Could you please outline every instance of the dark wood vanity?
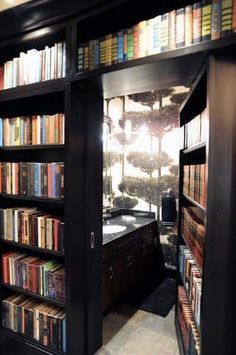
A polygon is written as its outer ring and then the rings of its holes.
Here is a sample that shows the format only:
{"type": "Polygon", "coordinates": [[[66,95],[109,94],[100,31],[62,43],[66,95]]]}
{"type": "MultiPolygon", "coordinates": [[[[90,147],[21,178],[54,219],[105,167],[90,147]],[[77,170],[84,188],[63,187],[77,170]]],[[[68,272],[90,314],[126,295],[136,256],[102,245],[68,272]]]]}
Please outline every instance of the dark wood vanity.
{"type": "Polygon", "coordinates": [[[137,284],[151,275],[151,273],[161,273],[163,269],[163,259],[161,251],[157,221],[153,218],[142,217],[137,215],[131,223],[121,218],[124,216],[113,217],[108,221],[109,225],[126,225],[126,230],[120,233],[108,234],[103,234],[103,312],[105,313],[111,309],[113,305],[133,287],[137,284]]]}

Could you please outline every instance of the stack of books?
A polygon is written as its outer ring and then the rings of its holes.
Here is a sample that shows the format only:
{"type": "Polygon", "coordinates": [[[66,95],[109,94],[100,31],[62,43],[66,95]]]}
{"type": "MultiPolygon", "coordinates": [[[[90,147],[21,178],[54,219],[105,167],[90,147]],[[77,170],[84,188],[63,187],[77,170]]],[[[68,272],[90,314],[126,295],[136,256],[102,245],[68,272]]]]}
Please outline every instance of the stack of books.
{"type": "Polygon", "coordinates": [[[19,56],[12,59],[6,62],[2,68],[0,68],[0,90],[3,89],[13,88],[19,86],[26,85],[47,80],[55,79],[65,77],[66,65],[66,51],[65,42],[60,42],[51,47],[46,46],[43,50],[39,50],[33,49],[27,51],[27,53],[21,52],[19,56]]]}
{"type": "Polygon", "coordinates": [[[206,142],[208,135],[208,131],[209,117],[207,107],[202,113],[198,115],[185,125],[185,137],[184,148],[188,148],[203,142],[206,142]]]}
{"type": "Polygon", "coordinates": [[[2,255],[2,278],[4,283],[21,288],[27,291],[50,298],[57,300],[64,303],[65,301],[65,269],[63,265],[58,263],[56,260],[47,260],[37,257],[12,251],[2,255]]]}
{"type": "Polygon", "coordinates": [[[202,207],[205,207],[206,201],[206,164],[197,164],[195,165],[184,165],[183,187],[183,191],[184,193],[195,201],[199,203],[202,207]]]}
{"type": "Polygon", "coordinates": [[[31,145],[54,144],[64,144],[64,114],[56,114],[51,116],[49,115],[26,116],[22,117],[6,118],[0,118],[0,146],[12,146],[31,145]]]}
{"type": "Polygon", "coordinates": [[[200,355],[200,340],[198,332],[196,327],[194,321],[190,307],[188,301],[188,299],[183,286],[179,286],[178,289],[178,300],[177,304],[178,312],[178,321],[180,328],[186,354],[200,355]]]}
{"type": "Polygon", "coordinates": [[[78,72],[97,69],[101,67],[123,62],[186,46],[188,46],[206,41],[213,40],[229,35],[236,30],[236,7],[232,5],[232,0],[203,0],[203,1],[163,14],[147,20],[142,21],[130,28],[121,30],[116,33],[108,34],[101,38],[91,40],[78,46],[78,72]]]}
{"type": "Polygon", "coordinates": [[[200,327],[201,302],[202,286],[202,277],[189,249],[185,246],[181,245],[179,251],[179,268],[182,278],[185,289],[188,296],[191,308],[195,319],[198,326],[200,327]]]}
{"type": "Polygon", "coordinates": [[[199,209],[195,207],[182,207],[182,234],[184,238],[190,249],[191,253],[194,257],[197,263],[199,268],[202,269],[203,259],[203,253],[204,231],[204,223],[199,215],[199,209]]]}
{"type": "Polygon", "coordinates": [[[44,345],[66,353],[66,313],[63,308],[57,307],[44,302],[37,301],[31,298],[19,294],[15,294],[2,301],[2,323],[3,327],[9,329],[14,332],[21,334],[44,345]]]}
{"type": "Polygon", "coordinates": [[[24,162],[20,163],[2,162],[0,164],[0,193],[4,194],[21,195],[29,197],[42,197],[58,199],[64,198],[64,162],[40,163],[32,163],[24,162]]]}
{"type": "Polygon", "coordinates": [[[21,207],[0,209],[0,238],[17,243],[24,244],[35,247],[38,247],[60,252],[64,253],[64,222],[62,217],[55,216],[45,212],[39,211],[35,208],[21,207]]]}

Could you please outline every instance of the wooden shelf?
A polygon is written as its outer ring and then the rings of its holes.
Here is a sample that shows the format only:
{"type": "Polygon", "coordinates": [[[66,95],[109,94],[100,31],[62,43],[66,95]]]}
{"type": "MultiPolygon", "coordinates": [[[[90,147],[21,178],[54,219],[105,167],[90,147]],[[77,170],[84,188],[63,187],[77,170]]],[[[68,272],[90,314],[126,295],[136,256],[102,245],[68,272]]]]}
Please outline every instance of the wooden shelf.
{"type": "Polygon", "coordinates": [[[1,194],[0,194],[0,199],[2,196],[2,198],[14,200],[32,201],[39,202],[54,204],[58,205],[62,205],[64,204],[64,200],[50,198],[40,197],[32,197],[20,195],[1,194]]]}
{"type": "Polygon", "coordinates": [[[187,240],[183,234],[182,233],[182,238],[187,246],[189,250],[196,265],[202,277],[202,270],[199,266],[198,263],[195,258],[193,254],[192,253],[191,249],[187,240]]]}
{"type": "Polygon", "coordinates": [[[65,78],[60,78],[62,79],[54,79],[37,83],[22,86],[14,87],[16,88],[5,89],[0,91],[0,102],[4,102],[13,100],[20,99],[37,96],[42,95],[48,95],[46,94],[61,92],[65,90],[65,82],[66,82],[65,78]]]}
{"type": "Polygon", "coordinates": [[[195,206],[199,208],[203,211],[205,211],[205,207],[204,207],[197,202],[193,199],[184,193],[183,194],[184,198],[188,200],[190,202],[195,206]]]}
{"type": "Polygon", "coordinates": [[[57,257],[63,257],[64,259],[64,253],[48,249],[32,246],[7,240],[3,239],[0,239],[0,242],[7,245],[16,247],[23,250],[29,250],[39,252],[44,254],[51,255],[57,257]]]}
{"type": "Polygon", "coordinates": [[[198,150],[205,149],[206,147],[206,142],[202,142],[200,143],[199,143],[183,150],[183,153],[186,154],[187,154],[198,151],[198,150]]]}
{"type": "MultiPolygon", "coordinates": [[[[43,352],[47,354],[64,355],[66,354],[62,351],[57,350],[49,346],[44,346],[43,344],[36,340],[31,339],[24,335],[19,333],[16,333],[9,329],[2,327],[0,329],[0,334],[7,337],[29,346],[37,350],[41,350],[43,352]]],[[[19,345],[21,344],[17,344],[17,347],[21,346],[19,345]]]]}
{"type": "Polygon", "coordinates": [[[37,145],[28,145],[10,146],[6,146],[0,147],[0,152],[3,151],[17,151],[22,150],[20,151],[27,150],[47,150],[51,149],[56,150],[61,150],[65,148],[64,144],[39,144],[37,145]]]}
{"type": "Polygon", "coordinates": [[[57,300],[46,297],[35,293],[31,292],[19,287],[7,284],[6,285],[3,281],[0,285],[12,291],[28,296],[45,302],[48,302],[55,305],[60,307],[65,308],[65,303],[61,302],[57,300]]]}

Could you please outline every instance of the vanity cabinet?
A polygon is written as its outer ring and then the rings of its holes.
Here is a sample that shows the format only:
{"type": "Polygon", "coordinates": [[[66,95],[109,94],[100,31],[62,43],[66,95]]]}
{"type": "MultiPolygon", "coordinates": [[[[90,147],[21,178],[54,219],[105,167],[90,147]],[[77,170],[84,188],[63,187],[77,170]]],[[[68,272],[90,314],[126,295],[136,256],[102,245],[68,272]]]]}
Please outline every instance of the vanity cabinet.
{"type": "Polygon", "coordinates": [[[113,305],[133,287],[138,283],[149,276],[151,272],[157,272],[158,258],[159,258],[157,245],[160,244],[158,230],[156,220],[147,225],[103,245],[103,311],[104,313],[111,309],[113,305]]]}

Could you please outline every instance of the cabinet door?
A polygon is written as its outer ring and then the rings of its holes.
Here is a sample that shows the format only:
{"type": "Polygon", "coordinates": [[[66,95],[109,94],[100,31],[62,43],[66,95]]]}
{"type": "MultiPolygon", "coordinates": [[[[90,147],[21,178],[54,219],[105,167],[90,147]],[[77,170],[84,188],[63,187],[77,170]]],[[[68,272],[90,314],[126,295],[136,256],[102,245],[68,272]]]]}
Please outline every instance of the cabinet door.
{"type": "Polygon", "coordinates": [[[111,308],[112,304],[112,288],[113,284],[114,272],[113,268],[111,264],[105,264],[103,268],[103,312],[105,312],[109,310],[111,308]]]}
{"type": "Polygon", "coordinates": [[[149,275],[153,271],[155,260],[155,252],[154,241],[153,237],[147,239],[144,244],[143,242],[142,259],[142,276],[145,277],[149,275]]]}
{"type": "Polygon", "coordinates": [[[127,259],[128,261],[126,264],[126,270],[125,274],[126,282],[126,291],[128,290],[137,283],[140,279],[140,273],[142,269],[142,248],[141,243],[139,243],[131,249],[129,251],[127,255],[127,259]]]}
{"type": "Polygon", "coordinates": [[[123,296],[126,291],[126,271],[127,259],[125,255],[120,257],[115,261],[113,263],[113,276],[112,291],[112,295],[113,303],[117,302],[120,297],[123,296]]]}

